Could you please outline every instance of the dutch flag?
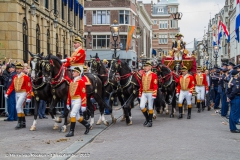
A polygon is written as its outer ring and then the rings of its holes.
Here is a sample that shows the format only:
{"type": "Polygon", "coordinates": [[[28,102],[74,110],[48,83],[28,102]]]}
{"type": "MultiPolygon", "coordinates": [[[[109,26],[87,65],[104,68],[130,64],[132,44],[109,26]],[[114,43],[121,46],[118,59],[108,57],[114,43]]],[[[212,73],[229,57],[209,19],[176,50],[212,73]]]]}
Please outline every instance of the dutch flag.
{"type": "Polygon", "coordinates": [[[239,43],[240,41],[239,34],[240,20],[240,0],[236,0],[236,22],[235,22],[236,24],[235,29],[236,35],[236,39],[239,43]]]}
{"type": "Polygon", "coordinates": [[[228,44],[230,41],[230,35],[228,30],[226,26],[222,21],[221,24],[221,25],[223,29],[225,35],[227,39],[228,44]]]}

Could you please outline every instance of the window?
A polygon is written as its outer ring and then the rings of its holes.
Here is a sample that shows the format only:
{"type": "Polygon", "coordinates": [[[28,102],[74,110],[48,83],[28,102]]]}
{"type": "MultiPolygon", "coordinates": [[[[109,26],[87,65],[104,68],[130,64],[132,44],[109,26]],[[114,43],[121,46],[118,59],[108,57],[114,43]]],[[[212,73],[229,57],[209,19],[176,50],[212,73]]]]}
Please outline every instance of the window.
{"type": "Polygon", "coordinates": [[[167,29],[168,27],[168,21],[159,21],[159,29],[167,29]]]}
{"type": "Polygon", "coordinates": [[[177,8],[170,8],[170,13],[176,13],[177,8]]]}
{"type": "Polygon", "coordinates": [[[28,61],[28,27],[26,19],[24,17],[22,26],[23,28],[23,59],[24,63],[27,63],[28,61]]]}
{"type": "Polygon", "coordinates": [[[173,39],[174,37],[175,39],[175,35],[177,34],[173,33],[171,34],[169,34],[169,38],[173,39]]]}
{"type": "Polygon", "coordinates": [[[171,27],[172,28],[177,28],[177,21],[176,20],[172,20],[170,21],[171,25],[170,23],[171,27]]]}
{"type": "Polygon", "coordinates": [[[120,10],[119,13],[119,23],[122,24],[129,24],[129,17],[130,11],[126,10],[120,10]]]}
{"type": "Polygon", "coordinates": [[[120,35],[120,49],[122,50],[126,50],[127,36],[125,35],[120,35]]]}
{"type": "Polygon", "coordinates": [[[58,54],[59,50],[58,51],[59,45],[58,34],[56,32],[56,54],[58,54]]]}
{"type": "Polygon", "coordinates": [[[47,33],[47,54],[50,54],[50,32],[48,28],[47,33]]]}
{"type": "Polygon", "coordinates": [[[157,20],[154,20],[153,23],[156,24],[157,24],[157,20]]]}
{"type": "Polygon", "coordinates": [[[37,23],[36,30],[36,53],[40,53],[41,52],[40,49],[40,29],[38,24],[37,23]]]}
{"type": "Polygon", "coordinates": [[[54,0],[54,14],[57,14],[57,0],[54,0]]]}
{"type": "Polygon", "coordinates": [[[48,9],[49,9],[49,4],[48,0],[45,0],[45,8],[48,9]]]}
{"type": "Polygon", "coordinates": [[[162,8],[158,8],[158,11],[156,12],[163,13],[164,11],[164,9],[162,8]]]}
{"type": "Polygon", "coordinates": [[[93,43],[92,48],[95,49],[110,49],[110,35],[93,35],[93,43]]]}
{"type": "Polygon", "coordinates": [[[135,26],[135,15],[133,15],[132,20],[132,26],[135,26]]]}
{"type": "Polygon", "coordinates": [[[63,20],[64,20],[64,2],[62,0],[62,11],[61,15],[63,20]]]}
{"type": "Polygon", "coordinates": [[[84,10],[84,18],[83,16],[84,25],[86,25],[86,12],[84,10]]]}
{"type": "Polygon", "coordinates": [[[168,42],[167,34],[163,34],[159,35],[159,44],[167,44],[168,42]]]}
{"type": "Polygon", "coordinates": [[[110,24],[110,11],[103,11],[97,10],[99,11],[93,11],[93,22],[91,23],[96,24],[110,24]]]}

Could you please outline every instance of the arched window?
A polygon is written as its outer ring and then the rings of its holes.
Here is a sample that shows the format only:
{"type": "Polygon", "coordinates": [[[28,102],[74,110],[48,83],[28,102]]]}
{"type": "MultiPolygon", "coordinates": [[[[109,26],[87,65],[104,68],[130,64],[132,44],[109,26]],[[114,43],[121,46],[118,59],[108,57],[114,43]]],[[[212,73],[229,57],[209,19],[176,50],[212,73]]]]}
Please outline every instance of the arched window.
{"type": "Polygon", "coordinates": [[[24,63],[27,63],[28,61],[28,27],[26,19],[24,17],[22,26],[23,32],[22,31],[23,35],[23,59],[24,63]]]}
{"type": "Polygon", "coordinates": [[[40,29],[38,24],[37,23],[36,30],[36,53],[40,53],[41,52],[40,49],[40,29]]]}
{"type": "Polygon", "coordinates": [[[65,44],[66,43],[65,40],[65,35],[63,38],[63,53],[64,59],[66,57],[65,44]]]}
{"type": "Polygon", "coordinates": [[[48,28],[47,33],[47,54],[50,54],[50,32],[48,28]]]}
{"type": "Polygon", "coordinates": [[[58,34],[56,32],[56,54],[58,54],[59,50],[58,51],[59,45],[58,38],[58,34]]]}

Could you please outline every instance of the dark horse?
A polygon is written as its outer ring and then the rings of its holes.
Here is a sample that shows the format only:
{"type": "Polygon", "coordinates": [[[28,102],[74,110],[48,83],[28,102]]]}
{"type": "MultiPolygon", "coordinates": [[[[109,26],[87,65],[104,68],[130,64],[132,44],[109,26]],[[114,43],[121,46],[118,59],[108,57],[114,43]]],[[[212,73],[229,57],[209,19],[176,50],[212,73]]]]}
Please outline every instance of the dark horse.
{"type": "MultiPolygon", "coordinates": [[[[52,89],[53,99],[58,99],[58,100],[62,99],[64,102],[64,111],[65,121],[68,114],[68,110],[66,108],[67,95],[69,88],[69,82],[65,79],[68,77],[66,76],[71,77],[70,72],[67,72],[67,71],[58,57],[57,57],[50,54],[45,58],[45,67],[43,67],[43,73],[45,78],[46,76],[46,80],[51,83],[52,89]]],[[[108,107],[106,103],[102,100],[102,83],[100,79],[96,76],[90,73],[84,73],[84,77],[85,75],[89,81],[89,84],[86,84],[87,100],[87,104],[88,108],[86,109],[90,110],[91,118],[90,124],[92,129],[92,127],[94,123],[94,107],[91,102],[90,98],[93,96],[98,103],[100,107],[99,109],[102,116],[104,111],[104,107],[108,107]]],[[[105,125],[106,125],[110,124],[104,119],[104,115],[103,117],[100,116],[105,125]]],[[[63,128],[65,131],[66,127],[66,123],[65,122],[63,128]]],[[[53,105],[51,105],[50,110],[50,112],[53,108],[53,105]]]]}
{"type": "Polygon", "coordinates": [[[119,89],[121,94],[118,94],[118,96],[121,96],[124,101],[124,104],[122,105],[126,119],[126,123],[129,125],[133,124],[132,123],[131,110],[131,105],[133,108],[133,103],[134,99],[138,97],[141,80],[141,76],[137,73],[139,72],[132,72],[126,61],[122,60],[119,59],[119,57],[115,57],[117,58],[112,59],[109,73],[109,79],[115,80],[114,79],[115,76],[118,72],[120,76],[120,87],[119,89]]]}
{"type": "MultiPolygon", "coordinates": [[[[90,65],[91,73],[95,74],[101,79],[103,88],[103,98],[109,100],[109,106],[112,107],[113,101],[114,100],[112,100],[115,95],[116,93],[117,95],[117,85],[118,85],[117,81],[113,80],[109,80],[108,75],[108,70],[99,58],[97,52],[96,55],[92,57],[90,54],[90,58],[91,57],[90,61],[90,65]]],[[[111,111],[111,115],[113,123],[117,122],[116,121],[116,117],[115,119],[114,116],[112,112],[111,111]]],[[[123,101],[121,97],[120,96],[120,101],[123,105],[123,101]]]]}
{"type": "Polygon", "coordinates": [[[34,119],[33,124],[30,128],[31,131],[35,131],[36,129],[37,119],[39,104],[40,100],[43,100],[47,102],[47,104],[50,104],[52,100],[51,88],[50,84],[43,81],[42,71],[39,69],[42,67],[40,67],[43,54],[44,53],[38,54],[32,54],[30,51],[29,53],[31,56],[31,60],[30,62],[31,72],[32,90],[34,94],[34,106],[35,104],[34,113],[34,119]]]}
{"type": "MultiPolygon", "coordinates": [[[[171,69],[166,66],[162,64],[158,64],[156,67],[157,71],[157,75],[159,76],[159,83],[161,86],[161,87],[159,86],[161,89],[162,96],[165,98],[163,98],[165,101],[166,106],[165,110],[167,114],[168,112],[168,105],[172,105],[172,109],[170,115],[171,118],[174,117],[176,110],[176,89],[177,83],[178,82],[174,81],[178,79],[178,75],[177,75],[171,71],[171,69]]],[[[158,105],[157,107],[159,107],[158,105]]],[[[157,109],[158,111],[158,108],[157,109]]]]}

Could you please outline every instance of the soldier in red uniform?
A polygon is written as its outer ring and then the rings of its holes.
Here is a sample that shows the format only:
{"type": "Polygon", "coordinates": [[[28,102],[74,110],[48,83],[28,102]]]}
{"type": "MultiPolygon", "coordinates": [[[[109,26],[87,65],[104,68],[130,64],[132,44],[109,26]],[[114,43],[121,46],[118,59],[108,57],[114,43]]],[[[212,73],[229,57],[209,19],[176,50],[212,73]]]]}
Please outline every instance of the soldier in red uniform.
{"type": "Polygon", "coordinates": [[[184,99],[186,99],[188,107],[188,114],[187,119],[189,119],[191,118],[191,114],[192,102],[191,104],[192,93],[194,89],[194,79],[192,75],[188,74],[188,70],[186,66],[183,66],[181,72],[182,70],[182,74],[179,78],[179,85],[177,87],[176,96],[180,99],[178,100],[179,114],[179,119],[182,118],[182,110],[183,112],[182,104],[184,99]]]}
{"type": "Polygon", "coordinates": [[[74,78],[72,82],[70,84],[67,103],[67,107],[70,111],[70,103],[72,107],[71,108],[70,116],[71,124],[69,133],[65,136],[67,137],[71,137],[74,136],[74,132],[76,121],[77,121],[82,124],[86,127],[86,130],[84,134],[86,134],[88,133],[90,128],[90,124],[85,120],[84,120],[83,116],[80,116],[79,110],[81,109],[82,112],[86,111],[86,86],[84,81],[80,78],[81,71],[79,67],[75,67],[73,70],[73,74],[72,72],[74,78]]]}
{"type": "Polygon", "coordinates": [[[32,87],[30,78],[25,74],[21,71],[23,71],[23,66],[21,63],[17,63],[16,65],[16,69],[17,75],[14,76],[11,84],[5,95],[6,99],[10,95],[13,90],[15,90],[16,94],[16,108],[18,116],[18,123],[15,129],[26,128],[26,122],[24,113],[23,108],[24,101],[29,102],[31,101],[31,93],[32,87]]]}
{"type": "Polygon", "coordinates": [[[144,64],[144,71],[145,71],[142,76],[142,83],[140,86],[139,95],[140,103],[140,107],[144,116],[145,116],[146,120],[143,125],[148,127],[152,127],[153,109],[153,102],[157,95],[158,84],[157,75],[153,72],[151,71],[152,65],[149,61],[144,64]],[[147,113],[147,108],[145,108],[145,105],[147,101],[148,103],[148,111],[147,113]]]}
{"type": "Polygon", "coordinates": [[[197,68],[197,72],[198,73],[194,74],[195,86],[196,84],[195,89],[197,93],[197,103],[198,113],[202,112],[201,111],[200,107],[200,103],[202,100],[202,110],[206,109],[205,108],[205,90],[207,95],[209,88],[208,89],[208,84],[207,79],[205,73],[202,73],[202,68],[203,67],[199,66],[197,68]]]}
{"type": "Polygon", "coordinates": [[[72,42],[74,42],[74,46],[75,50],[72,54],[70,58],[69,56],[67,59],[60,60],[63,62],[67,62],[64,64],[65,66],[66,67],[72,66],[69,68],[74,69],[74,67],[79,67],[81,69],[81,73],[83,73],[83,68],[86,57],[86,55],[85,51],[82,47],[82,43],[83,43],[82,39],[80,37],[76,37],[74,41],[72,42]]]}

